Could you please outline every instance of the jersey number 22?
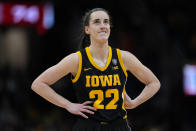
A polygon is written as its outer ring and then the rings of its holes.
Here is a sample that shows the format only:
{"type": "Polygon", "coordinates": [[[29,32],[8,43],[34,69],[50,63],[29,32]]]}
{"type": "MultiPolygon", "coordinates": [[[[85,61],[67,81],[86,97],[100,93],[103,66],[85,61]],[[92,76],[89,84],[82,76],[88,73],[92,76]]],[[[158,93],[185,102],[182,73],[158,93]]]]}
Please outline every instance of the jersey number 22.
{"type": "Polygon", "coordinates": [[[109,89],[105,91],[105,95],[104,92],[101,90],[94,90],[90,91],[89,95],[90,99],[92,99],[96,98],[96,94],[97,96],[97,101],[96,99],[93,105],[96,109],[116,109],[117,107],[116,103],[119,99],[119,94],[118,89],[109,89]],[[101,104],[104,99],[104,95],[106,99],[107,98],[108,98],[112,97],[112,93],[114,97],[113,98],[109,103],[105,105],[101,104]]]}

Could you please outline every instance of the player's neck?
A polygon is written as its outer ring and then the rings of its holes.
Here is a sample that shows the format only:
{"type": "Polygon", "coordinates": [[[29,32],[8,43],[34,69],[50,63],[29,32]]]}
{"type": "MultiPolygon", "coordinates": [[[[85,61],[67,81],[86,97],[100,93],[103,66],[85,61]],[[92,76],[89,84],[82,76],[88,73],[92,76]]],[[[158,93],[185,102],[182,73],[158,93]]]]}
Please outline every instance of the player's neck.
{"type": "Polygon", "coordinates": [[[108,46],[108,42],[105,43],[100,43],[102,44],[98,43],[91,43],[91,46],[90,44],[89,49],[93,58],[101,60],[105,61],[103,60],[107,60],[109,52],[108,46]]]}

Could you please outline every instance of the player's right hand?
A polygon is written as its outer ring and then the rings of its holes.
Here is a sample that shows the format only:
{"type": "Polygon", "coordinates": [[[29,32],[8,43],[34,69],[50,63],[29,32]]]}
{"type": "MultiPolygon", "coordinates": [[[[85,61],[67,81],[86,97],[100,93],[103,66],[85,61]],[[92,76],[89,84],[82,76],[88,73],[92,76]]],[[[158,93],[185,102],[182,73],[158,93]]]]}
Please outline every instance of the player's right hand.
{"type": "Polygon", "coordinates": [[[93,107],[88,105],[88,104],[92,104],[94,102],[90,101],[87,101],[81,104],[75,103],[70,103],[70,104],[67,109],[70,113],[77,115],[79,115],[87,119],[88,119],[88,116],[83,113],[86,112],[84,113],[94,114],[94,111],[98,110],[97,109],[93,107]]]}

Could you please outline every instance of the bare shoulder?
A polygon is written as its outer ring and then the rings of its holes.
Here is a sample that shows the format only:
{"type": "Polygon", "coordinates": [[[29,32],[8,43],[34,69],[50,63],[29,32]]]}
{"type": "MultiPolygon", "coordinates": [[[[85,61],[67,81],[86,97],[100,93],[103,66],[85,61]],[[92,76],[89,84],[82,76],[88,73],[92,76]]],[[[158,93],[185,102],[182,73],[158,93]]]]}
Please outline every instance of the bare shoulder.
{"type": "Polygon", "coordinates": [[[131,53],[130,52],[121,50],[121,54],[126,70],[130,71],[135,77],[145,84],[148,84],[153,81],[158,81],[159,84],[158,78],[157,80],[156,76],[152,73],[153,72],[149,69],[138,60],[138,58],[136,58],[136,56],[131,53]]]}
{"type": "Polygon", "coordinates": [[[126,69],[129,70],[139,66],[142,66],[142,64],[135,55],[128,51],[120,50],[123,61],[124,64],[126,69]]]}
{"type": "Polygon", "coordinates": [[[35,81],[41,81],[48,84],[49,85],[53,84],[61,78],[69,73],[77,72],[76,69],[77,71],[78,64],[78,60],[79,58],[77,53],[73,53],[71,54],[70,54],[65,57],[59,62],[53,66],[52,66],[46,70],[39,76],[38,77],[35,81]]]}
{"type": "Polygon", "coordinates": [[[61,63],[65,63],[70,62],[68,63],[73,63],[77,64],[77,63],[79,59],[78,53],[72,53],[68,55],[62,59],[59,63],[60,64],[61,63]]]}
{"type": "Polygon", "coordinates": [[[63,68],[63,69],[68,71],[70,73],[76,72],[78,67],[79,62],[79,58],[78,53],[72,53],[62,59],[57,65],[59,68],[63,68]]]}
{"type": "Polygon", "coordinates": [[[133,54],[128,51],[122,50],[120,50],[122,58],[123,58],[123,60],[127,57],[125,56],[131,55],[133,54]]]}
{"type": "Polygon", "coordinates": [[[123,61],[124,62],[132,60],[137,60],[136,56],[130,52],[129,51],[121,50],[120,50],[123,61]]]}

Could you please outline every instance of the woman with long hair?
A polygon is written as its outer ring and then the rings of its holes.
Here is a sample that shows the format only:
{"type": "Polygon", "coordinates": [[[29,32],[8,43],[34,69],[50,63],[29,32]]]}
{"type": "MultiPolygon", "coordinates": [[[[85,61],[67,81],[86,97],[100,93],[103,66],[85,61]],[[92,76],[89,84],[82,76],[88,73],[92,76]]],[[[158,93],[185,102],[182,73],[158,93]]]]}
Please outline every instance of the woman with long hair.
{"type": "Polygon", "coordinates": [[[83,21],[83,29],[81,50],[67,56],[57,64],[49,68],[36,78],[32,84],[32,89],[38,94],[50,102],[69,111],[69,112],[78,116],[78,120],[73,129],[73,131],[129,131],[131,130],[127,123],[127,116],[126,109],[133,109],[146,101],[156,94],[160,87],[160,83],[154,74],[137,59],[134,55],[127,51],[113,48],[108,44],[111,28],[111,18],[107,10],[100,8],[95,8],[84,14],[83,21]],[[72,81],[78,101],[78,103],[73,103],[55,92],[50,86],[69,73],[71,73],[73,77],[72,81]],[[128,96],[125,90],[125,85],[128,77],[127,72],[128,70],[139,80],[146,85],[140,94],[133,100],[128,96]]]}

